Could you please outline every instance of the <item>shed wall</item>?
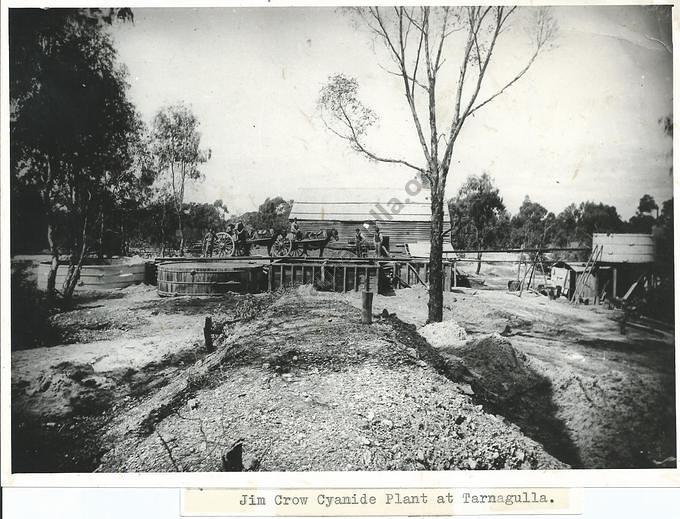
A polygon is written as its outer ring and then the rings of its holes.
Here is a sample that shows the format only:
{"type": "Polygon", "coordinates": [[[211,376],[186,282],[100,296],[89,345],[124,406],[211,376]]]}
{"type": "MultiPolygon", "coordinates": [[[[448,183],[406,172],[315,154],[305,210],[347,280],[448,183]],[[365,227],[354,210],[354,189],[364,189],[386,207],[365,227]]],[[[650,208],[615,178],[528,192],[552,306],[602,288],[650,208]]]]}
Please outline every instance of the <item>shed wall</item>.
{"type": "Polygon", "coordinates": [[[606,263],[653,263],[655,254],[654,243],[651,234],[615,234],[595,233],[593,236],[593,249],[600,244],[603,248],[601,262],[606,263]]]}
{"type": "MultiPolygon", "coordinates": [[[[378,223],[380,229],[383,236],[388,236],[390,240],[390,245],[406,243],[427,242],[429,241],[431,225],[429,221],[424,222],[420,221],[416,222],[400,221],[383,221],[378,223]]],[[[299,220],[300,227],[303,232],[307,231],[316,232],[323,229],[334,228],[338,230],[340,241],[346,242],[354,239],[356,228],[360,228],[365,239],[372,243],[373,237],[374,225],[371,223],[368,229],[363,227],[364,221],[313,220],[303,220],[299,220]]]]}

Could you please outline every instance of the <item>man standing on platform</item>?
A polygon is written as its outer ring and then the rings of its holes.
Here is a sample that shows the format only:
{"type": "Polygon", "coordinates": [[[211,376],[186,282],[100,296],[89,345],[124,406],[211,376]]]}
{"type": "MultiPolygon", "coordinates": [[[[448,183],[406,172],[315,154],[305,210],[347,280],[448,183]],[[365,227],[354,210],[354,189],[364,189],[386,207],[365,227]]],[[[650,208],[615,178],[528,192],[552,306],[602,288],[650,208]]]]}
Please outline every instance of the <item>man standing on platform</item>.
{"type": "Polygon", "coordinates": [[[294,218],[291,224],[290,231],[294,239],[298,240],[302,239],[303,236],[299,226],[297,218],[294,218]]]}
{"type": "Polygon", "coordinates": [[[242,222],[239,221],[236,226],[235,232],[236,236],[235,235],[236,247],[239,255],[248,255],[247,232],[245,227],[242,222]]]}
{"type": "Polygon", "coordinates": [[[363,250],[365,247],[365,243],[364,238],[361,232],[360,228],[356,228],[355,233],[355,252],[358,258],[363,257],[363,250]]]}
{"type": "Polygon", "coordinates": [[[216,234],[211,227],[204,237],[203,253],[204,257],[212,257],[213,253],[214,246],[216,238],[216,234]]]}
{"type": "Polygon", "coordinates": [[[380,230],[377,224],[375,225],[374,238],[375,253],[376,257],[380,257],[384,255],[383,240],[380,230]]]}

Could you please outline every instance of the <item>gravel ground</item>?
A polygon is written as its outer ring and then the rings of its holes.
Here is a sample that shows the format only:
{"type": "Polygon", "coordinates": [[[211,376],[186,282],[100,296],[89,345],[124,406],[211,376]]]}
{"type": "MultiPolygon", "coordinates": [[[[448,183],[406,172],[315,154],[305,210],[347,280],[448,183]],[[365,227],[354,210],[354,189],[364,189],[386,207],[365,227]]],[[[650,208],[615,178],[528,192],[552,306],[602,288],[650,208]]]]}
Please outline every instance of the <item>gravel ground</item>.
{"type": "MultiPolygon", "coordinates": [[[[470,339],[464,348],[454,341],[451,346],[442,345],[438,350],[446,359],[459,361],[475,374],[473,386],[488,410],[501,414],[521,427],[526,434],[542,443],[551,454],[575,467],[596,468],[631,468],[675,466],[676,450],[675,412],[675,360],[674,337],[669,333],[654,334],[632,329],[622,333],[618,322],[620,311],[607,309],[603,306],[574,306],[563,299],[550,301],[547,297],[525,292],[521,298],[504,290],[459,289],[444,295],[445,320],[464,327],[470,339]],[[490,332],[503,333],[504,337],[488,340],[490,332]]],[[[375,311],[387,310],[425,330],[427,292],[423,287],[395,291],[395,296],[377,296],[374,301],[375,311]]],[[[355,294],[338,296],[357,307],[362,303],[355,294]]]]}
{"type": "Polygon", "coordinates": [[[240,337],[208,388],[199,390],[155,425],[155,433],[121,442],[105,456],[100,471],[168,471],[172,470],[221,471],[221,456],[237,439],[243,439],[245,468],[276,471],[325,470],[412,470],[532,468],[562,468],[566,466],[545,452],[543,448],[501,417],[488,414],[465,393],[465,385],[452,382],[441,357],[409,327],[388,319],[369,327],[360,324],[360,313],[354,308],[325,295],[302,290],[283,296],[246,336],[240,337]]]}
{"type": "Polygon", "coordinates": [[[457,340],[467,333],[468,341],[447,341],[445,335],[432,330],[440,340],[434,349],[419,333],[426,320],[427,291],[420,288],[398,290],[393,297],[375,296],[374,312],[397,313],[368,327],[360,324],[360,295],[319,293],[307,287],[274,296],[226,296],[222,298],[158,298],[153,287],[140,286],[104,294],[79,294],[77,308],[51,318],[63,341],[57,345],[12,352],[13,470],[34,472],[85,471],[221,471],[221,455],[242,438],[246,470],[381,470],[597,467],[613,468],[670,466],[675,464],[674,348],[672,335],[655,336],[632,329],[621,335],[616,312],[597,307],[578,307],[529,293],[520,298],[505,291],[462,289],[445,294],[445,324],[429,327],[454,330],[457,340]],[[202,338],[203,317],[212,315],[219,327],[226,323],[216,354],[206,356],[202,338]]]}

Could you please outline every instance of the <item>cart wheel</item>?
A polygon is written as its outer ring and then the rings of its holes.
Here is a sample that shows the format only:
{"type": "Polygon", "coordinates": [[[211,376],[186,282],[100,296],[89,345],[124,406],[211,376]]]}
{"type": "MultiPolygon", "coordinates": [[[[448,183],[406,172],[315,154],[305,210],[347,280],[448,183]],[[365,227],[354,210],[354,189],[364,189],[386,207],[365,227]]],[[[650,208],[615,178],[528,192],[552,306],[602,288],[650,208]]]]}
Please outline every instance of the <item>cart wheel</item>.
{"type": "Polygon", "coordinates": [[[273,248],[274,255],[277,256],[282,257],[290,255],[292,250],[292,242],[288,237],[275,241],[273,248]]]}
{"type": "Polygon", "coordinates": [[[304,253],[302,248],[298,247],[295,248],[288,254],[292,257],[302,257],[304,253]]]}
{"type": "Polygon", "coordinates": [[[230,257],[234,255],[235,249],[235,243],[232,236],[227,234],[220,238],[218,245],[218,256],[223,257],[230,257]]]}

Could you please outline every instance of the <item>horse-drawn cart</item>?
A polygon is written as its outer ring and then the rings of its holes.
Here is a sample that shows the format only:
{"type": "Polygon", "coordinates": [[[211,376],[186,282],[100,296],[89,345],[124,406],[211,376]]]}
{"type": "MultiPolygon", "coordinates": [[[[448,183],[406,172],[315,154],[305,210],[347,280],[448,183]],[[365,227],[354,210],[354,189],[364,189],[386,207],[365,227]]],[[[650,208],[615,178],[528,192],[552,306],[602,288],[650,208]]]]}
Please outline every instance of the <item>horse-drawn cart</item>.
{"type": "Polygon", "coordinates": [[[267,248],[268,255],[271,255],[271,250],[273,245],[277,239],[277,235],[265,234],[254,232],[243,241],[239,241],[234,233],[226,232],[220,232],[216,234],[215,255],[220,257],[243,256],[249,256],[253,246],[262,246],[267,248]]]}
{"type": "Polygon", "coordinates": [[[285,237],[280,237],[274,241],[272,249],[273,255],[281,257],[289,256],[294,257],[298,257],[307,256],[308,250],[319,250],[319,257],[322,257],[325,248],[332,239],[338,242],[338,232],[335,228],[321,231],[317,233],[305,233],[302,237],[296,236],[292,233],[288,233],[285,237]]]}
{"type": "Polygon", "coordinates": [[[290,232],[286,235],[266,233],[261,231],[252,232],[243,242],[238,240],[235,232],[220,232],[216,234],[214,249],[214,254],[219,257],[250,256],[252,246],[259,246],[266,247],[268,256],[289,257],[299,257],[306,256],[309,250],[319,250],[319,255],[323,257],[323,251],[331,240],[338,241],[338,234],[336,229],[328,229],[315,233],[307,233],[297,237],[290,232]]]}
{"type": "Polygon", "coordinates": [[[216,235],[214,249],[214,255],[220,257],[228,257],[233,256],[236,250],[236,242],[234,238],[231,233],[225,232],[217,232],[216,235]]]}

